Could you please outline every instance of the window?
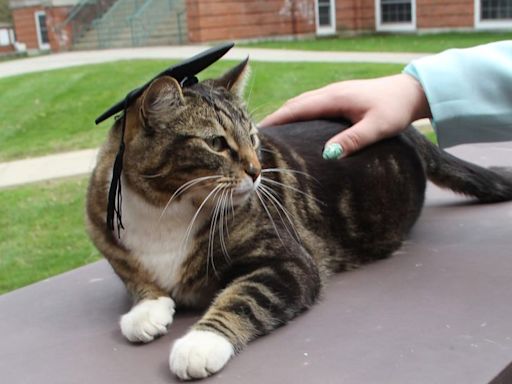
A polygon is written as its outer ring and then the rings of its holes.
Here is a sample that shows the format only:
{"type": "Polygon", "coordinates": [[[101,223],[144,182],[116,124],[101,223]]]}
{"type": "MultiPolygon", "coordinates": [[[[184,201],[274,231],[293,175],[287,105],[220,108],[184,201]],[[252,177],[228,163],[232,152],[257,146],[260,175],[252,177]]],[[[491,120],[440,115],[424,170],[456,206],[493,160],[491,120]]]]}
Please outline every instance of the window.
{"type": "Polygon", "coordinates": [[[398,23],[402,22],[409,23],[412,21],[412,6],[410,0],[381,0],[381,23],[398,23]]]}
{"type": "Polygon", "coordinates": [[[316,14],[317,34],[332,34],[336,32],[335,21],[335,7],[334,0],[316,0],[316,14]]]}
{"type": "Polygon", "coordinates": [[[512,28],[512,0],[475,0],[475,28],[505,28],[509,29],[512,28]]]}
{"type": "Polygon", "coordinates": [[[376,29],[379,30],[397,31],[414,30],[415,28],[415,0],[376,0],[376,29]]]}
{"type": "Polygon", "coordinates": [[[35,14],[37,34],[39,46],[40,49],[48,49],[50,48],[48,35],[48,31],[46,21],[46,16],[45,12],[41,11],[39,11],[35,13],[35,14]]]}
{"type": "Polygon", "coordinates": [[[481,11],[480,16],[481,20],[495,20],[512,19],[512,0],[481,0],[481,11]]]}
{"type": "Polygon", "coordinates": [[[7,46],[11,44],[9,33],[8,29],[0,29],[0,46],[7,46]]]}

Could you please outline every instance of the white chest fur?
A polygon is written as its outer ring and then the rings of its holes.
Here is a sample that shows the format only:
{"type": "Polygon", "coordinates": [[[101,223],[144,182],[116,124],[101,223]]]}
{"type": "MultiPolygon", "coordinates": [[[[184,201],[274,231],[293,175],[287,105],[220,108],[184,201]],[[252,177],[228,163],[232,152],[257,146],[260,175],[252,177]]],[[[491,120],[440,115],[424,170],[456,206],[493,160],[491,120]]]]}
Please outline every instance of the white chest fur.
{"type": "Polygon", "coordinates": [[[121,242],[137,259],[150,274],[158,285],[169,293],[174,288],[178,280],[180,267],[191,250],[194,239],[195,230],[200,227],[202,218],[198,217],[186,241],[187,229],[196,211],[195,207],[186,199],[174,202],[168,207],[162,216],[163,208],[157,208],[149,204],[123,184],[123,197],[122,210],[124,230],[121,231],[121,242]]]}

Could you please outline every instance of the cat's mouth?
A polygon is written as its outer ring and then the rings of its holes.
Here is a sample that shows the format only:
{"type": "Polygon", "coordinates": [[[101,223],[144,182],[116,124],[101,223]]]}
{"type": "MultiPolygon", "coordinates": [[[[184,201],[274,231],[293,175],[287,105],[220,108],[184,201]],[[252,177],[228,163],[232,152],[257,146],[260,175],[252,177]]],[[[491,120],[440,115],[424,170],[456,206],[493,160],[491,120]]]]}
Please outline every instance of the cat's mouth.
{"type": "Polygon", "coordinates": [[[256,191],[261,181],[261,175],[255,180],[253,181],[251,177],[245,176],[239,184],[235,188],[233,191],[233,197],[239,199],[244,199],[248,197],[252,192],[256,191]]]}

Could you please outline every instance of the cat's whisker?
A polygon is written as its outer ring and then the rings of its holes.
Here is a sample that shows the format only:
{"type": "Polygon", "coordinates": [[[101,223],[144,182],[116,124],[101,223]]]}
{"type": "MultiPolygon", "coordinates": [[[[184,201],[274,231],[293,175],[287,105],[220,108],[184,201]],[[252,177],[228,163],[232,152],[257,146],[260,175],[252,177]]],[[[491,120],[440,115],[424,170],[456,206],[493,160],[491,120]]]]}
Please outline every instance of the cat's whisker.
{"type": "Polygon", "coordinates": [[[218,178],[222,178],[222,175],[214,175],[210,176],[206,176],[197,178],[190,180],[182,185],[175,191],[166,204],[160,216],[159,221],[162,219],[165,214],[166,211],[170,205],[172,201],[187,190],[191,188],[201,182],[218,178]]]}
{"type": "Polygon", "coordinates": [[[260,184],[261,191],[264,192],[276,209],[281,220],[287,231],[292,238],[294,238],[297,243],[301,244],[300,236],[299,235],[291,218],[291,214],[290,213],[279,200],[276,192],[272,190],[269,186],[265,186],[260,184]],[[293,232],[293,234],[290,230],[287,223],[284,220],[280,212],[280,210],[283,212],[293,232]]]}
{"type": "Polygon", "coordinates": [[[148,179],[156,178],[160,177],[165,176],[165,173],[158,173],[160,174],[146,175],[141,175],[141,177],[148,179]]]}
{"type": "Polygon", "coordinates": [[[229,258],[229,255],[227,255],[227,249],[223,240],[223,233],[221,229],[223,224],[222,219],[223,212],[224,208],[224,201],[226,197],[228,192],[227,188],[228,186],[224,183],[220,192],[220,196],[216,196],[217,200],[213,215],[212,216],[210,227],[209,242],[209,247],[207,259],[207,264],[209,259],[211,259],[213,269],[215,274],[217,274],[217,272],[214,261],[214,255],[215,231],[218,226],[219,234],[219,240],[221,247],[222,252],[229,258]]]}
{"type": "Polygon", "coordinates": [[[264,107],[268,106],[270,103],[271,102],[266,102],[261,104],[257,106],[256,106],[250,110],[249,115],[250,113],[251,118],[253,117],[255,113],[264,107]]]}
{"type": "Polygon", "coordinates": [[[281,187],[286,188],[295,192],[301,194],[310,198],[314,200],[318,203],[324,205],[325,205],[325,203],[312,195],[302,191],[296,188],[277,181],[273,180],[269,178],[261,176],[261,181],[263,182],[270,183],[281,186],[281,187]]]}
{"type": "Polygon", "coordinates": [[[266,168],[261,171],[262,175],[264,173],[270,173],[274,172],[279,173],[294,173],[302,175],[307,177],[311,179],[320,184],[319,180],[307,173],[302,171],[289,169],[283,168],[266,168]]]}
{"type": "MultiPolygon", "coordinates": [[[[231,210],[232,218],[232,222],[234,222],[235,218],[235,211],[233,198],[234,190],[236,189],[232,188],[231,190],[230,199],[231,210]]],[[[229,233],[228,234],[229,236],[229,233]]]]}
{"type": "Polygon", "coordinates": [[[209,193],[205,198],[199,207],[196,211],[188,226],[181,246],[183,250],[185,247],[188,242],[194,223],[202,209],[211,196],[215,194],[216,195],[222,187],[222,185],[217,185],[213,190],[209,192],[209,193]]]}
{"type": "Polygon", "coordinates": [[[224,255],[227,262],[231,261],[227,248],[225,241],[224,234],[224,228],[226,228],[229,237],[228,223],[226,219],[226,215],[228,198],[229,191],[227,189],[222,197],[222,208],[220,214],[219,236],[222,251],[224,255]]]}
{"type": "Polygon", "coordinates": [[[219,214],[220,210],[220,203],[223,195],[226,192],[222,190],[225,188],[225,184],[220,184],[220,188],[221,187],[214,197],[216,200],[215,207],[214,207],[210,223],[209,235],[208,240],[208,245],[206,265],[207,274],[208,276],[210,260],[211,260],[212,267],[216,276],[217,272],[214,261],[214,251],[215,231],[217,224],[219,214]]]}
{"type": "Polygon", "coordinates": [[[270,154],[275,154],[276,152],[263,147],[264,146],[260,146],[260,150],[263,152],[272,153],[270,154]]]}
{"type": "Polygon", "coordinates": [[[261,204],[270,220],[273,227],[279,239],[284,247],[287,248],[286,244],[282,238],[277,228],[277,226],[274,220],[261,195],[259,191],[259,187],[257,188],[255,192],[261,204]]]}
{"type": "Polygon", "coordinates": [[[256,77],[256,73],[254,73],[251,77],[251,83],[248,95],[246,99],[247,100],[246,103],[248,105],[250,104],[252,93],[254,86],[256,77]]]}
{"type": "Polygon", "coordinates": [[[275,207],[280,217],[283,222],[283,225],[288,228],[287,224],[284,221],[279,211],[281,210],[284,214],[289,224],[293,231],[293,235],[289,232],[291,236],[296,238],[297,242],[301,243],[299,234],[295,227],[294,223],[292,219],[292,214],[286,209],[284,205],[281,201],[277,192],[273,190],[270,186],[267,186],[260,184],[261,191],[266,193],[275,207]]]}

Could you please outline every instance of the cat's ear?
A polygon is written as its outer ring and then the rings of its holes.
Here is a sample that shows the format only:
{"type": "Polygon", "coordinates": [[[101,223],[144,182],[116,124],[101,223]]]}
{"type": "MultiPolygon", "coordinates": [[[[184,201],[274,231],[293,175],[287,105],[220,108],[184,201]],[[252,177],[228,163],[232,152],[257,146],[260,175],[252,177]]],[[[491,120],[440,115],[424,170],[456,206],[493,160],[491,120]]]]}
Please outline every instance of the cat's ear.
{"type": "Polygon", "coordinates": [[[162,113],[171,108],[179,107],[184,104],[184,98],[180,84],[173,78],[169,76],[163,76],[153,81],[144,92],[142,96],[141,109],[143,116],[148,117],[162,113]]]}
{"type": "Polygon", "coordinates": [[[227,89],[241,98],[243,97],[243,93],[249,76],[250,69],[248,64],[249,58],[248,56],[246,59],[228,71],[222,76],[215,81],[216,85],[221,86],[227,89]]]}

